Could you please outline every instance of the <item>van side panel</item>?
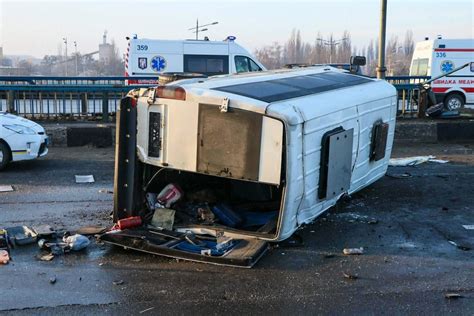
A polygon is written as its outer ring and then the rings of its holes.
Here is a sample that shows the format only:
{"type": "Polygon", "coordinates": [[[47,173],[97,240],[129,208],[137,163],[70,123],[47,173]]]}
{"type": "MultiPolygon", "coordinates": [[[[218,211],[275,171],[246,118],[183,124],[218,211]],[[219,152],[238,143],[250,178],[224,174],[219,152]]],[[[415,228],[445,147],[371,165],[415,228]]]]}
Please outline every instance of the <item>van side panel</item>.
{"type": "Polygon", "coordinates": [[[384,175],[387,169],[389,160],[391,153],[395,127],[396,107],[396,98],[392,97],[373,101],[358,105],[360,127],[360,144],[358,154],[358,158],[352,176],[352,183],[348,193],[353,193],[362,187],[372,183],[384,175]],[[371,161],[370,156],[371,142],[375,124],[379,122],[388,123],[389,127],[387,142],[384,158],[377,161],[371,161]]]}

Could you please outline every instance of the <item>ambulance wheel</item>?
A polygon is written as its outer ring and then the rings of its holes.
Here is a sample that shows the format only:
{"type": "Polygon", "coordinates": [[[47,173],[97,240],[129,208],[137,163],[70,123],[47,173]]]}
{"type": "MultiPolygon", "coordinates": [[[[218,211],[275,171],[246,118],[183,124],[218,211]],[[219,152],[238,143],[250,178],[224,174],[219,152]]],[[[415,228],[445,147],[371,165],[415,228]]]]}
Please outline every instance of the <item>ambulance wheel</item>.
{"type": "Polygon", "coordinates": [[[0,170],[4,169],[7,165],[11,159],[11,154],[10,150],[6,144],[0,141],[0,170]]]}
{"type": "Polygon", "coordinates": [[[459,94],[454,93],[449,95],[448,95],[444,101],[445,108],[451,111],[453,110],[457,110],[461,109],[464,105],[464,101],[463,97],[459,94]]]}

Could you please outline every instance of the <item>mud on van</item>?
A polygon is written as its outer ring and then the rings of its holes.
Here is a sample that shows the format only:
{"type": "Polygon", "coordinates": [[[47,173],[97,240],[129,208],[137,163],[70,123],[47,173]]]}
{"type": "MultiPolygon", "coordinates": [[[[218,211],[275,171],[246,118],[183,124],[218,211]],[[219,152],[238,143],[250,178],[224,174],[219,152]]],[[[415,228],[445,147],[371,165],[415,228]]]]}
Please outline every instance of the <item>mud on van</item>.
{"type": "Polygon", "coordinates": [[[117,125],[114,216],[117,228],[99,237],[105,242],[155,254],[190,260],[244,267],[251,267],[267,249],[267,243],[283,240],[291,236],[300,225],[310,222],[337,202],[341,196],[360,190],[383,176],[386,172],[393,142],[396,110],[396,89],[387,82],[355,75],[331,67],[315,67],[296,70],[283,70],[190,81],[177,81],[168,85],[151,88],[139,96],[131,94],[121,102],[117,125]]]}

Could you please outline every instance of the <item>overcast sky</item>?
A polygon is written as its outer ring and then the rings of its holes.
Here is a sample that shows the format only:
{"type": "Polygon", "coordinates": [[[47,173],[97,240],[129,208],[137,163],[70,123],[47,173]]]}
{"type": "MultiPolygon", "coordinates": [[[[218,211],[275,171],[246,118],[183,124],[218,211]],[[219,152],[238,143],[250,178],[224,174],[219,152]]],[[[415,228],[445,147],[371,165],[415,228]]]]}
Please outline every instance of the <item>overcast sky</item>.
{"type": "MultiPolygon", "coordinates": [[[[114,39],[122,53],[126,46],[125,36],[136,33],[140,38],[173,39],[184,39],[194,37],[188,28],[193,27],[197,17],[202,24],[218,21],[218,25],[211,26],[205,34],[212,39],[220,40],[229,35],[235,35],[239,43],[251,50],[276,41],[283,43],[289,36],[293,28],[300,29],[304,41],[314,42],[318,30],[326,37],[332,32],[337,39],[347,29],[352,35],[353,44],[359,47],[367,45],[370,40],[378,37],[380,0],[358,0],[266,1],[262,0],[244,1],[148,1],[140,0],[118,1],[107,0],[97,1],[86,0],[80,1],[0,0],[0,46],[3,46],[4,54],[17,54],[41,57],[47,54],[57,54],[63,37],[67,37],[69,42],[68,48],[69,52],[75,51],[72,42],[76,41],[78,49],[82,54],[97,50],[104,31],[107,30],[109,40],[114,39]]],[[[415,41],[421,40],[426,36],[432,38],[439,34],[446,38],[474,38],[473,33],[474,0],[388,0],[388,11],[387,30],[388,36],[397,35],[402,38],[408,28],[413,31],[415,41]]]]}

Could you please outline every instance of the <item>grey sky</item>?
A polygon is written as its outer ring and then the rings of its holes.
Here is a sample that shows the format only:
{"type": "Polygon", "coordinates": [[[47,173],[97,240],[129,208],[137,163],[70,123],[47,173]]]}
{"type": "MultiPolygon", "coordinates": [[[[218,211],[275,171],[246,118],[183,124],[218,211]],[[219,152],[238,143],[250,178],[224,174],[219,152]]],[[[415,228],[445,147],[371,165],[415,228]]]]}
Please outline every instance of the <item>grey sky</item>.
{"type": "MultiPolygon", "coordinates": [[[[46,54],[56,54],[64,36],[69,40],[68,52],[74,52],[73,41],[77,41],[79,51],[85,53],[97,50],[103,31],[107,29],[109,40],[114,39],[122,53],[126,45],[125,36],[135,33],[142,38],[182,39],[194,37],[188,29],[194,25],[197,17],[203,23],[219,21],[218,25],[212,26],[206,34],[212,39],[222,40],[228,35],[235,35],[239,43],[251,50],[276,41],[283,42],[288,38],[293,28],[301,29],[303,40],[313,42],[319,30],[325,37],[332,33],[338,38],[344,30],[350,31],[354,44],[359,47],[367,45],[369,40],[378,37],[380,0],[367,0],[351,1],[347,0],[279,1],[146,1],[142,0],[118,1],[105,0],[99,1],[82,0],[82,1],[0,0],[0,46],[4,47],[4,54],[20,54],[41,57],[46,54]]],[[[474,0],[388,0],[388,15],[387,28],[388,36],[397,35],[402,38],[406,30],[413,29],[415,41],[421,40],[426,36],[433,37],[440,33],[446,38],[473,38],[474,27],[473,23],[474,7],[474,0]]]]}

